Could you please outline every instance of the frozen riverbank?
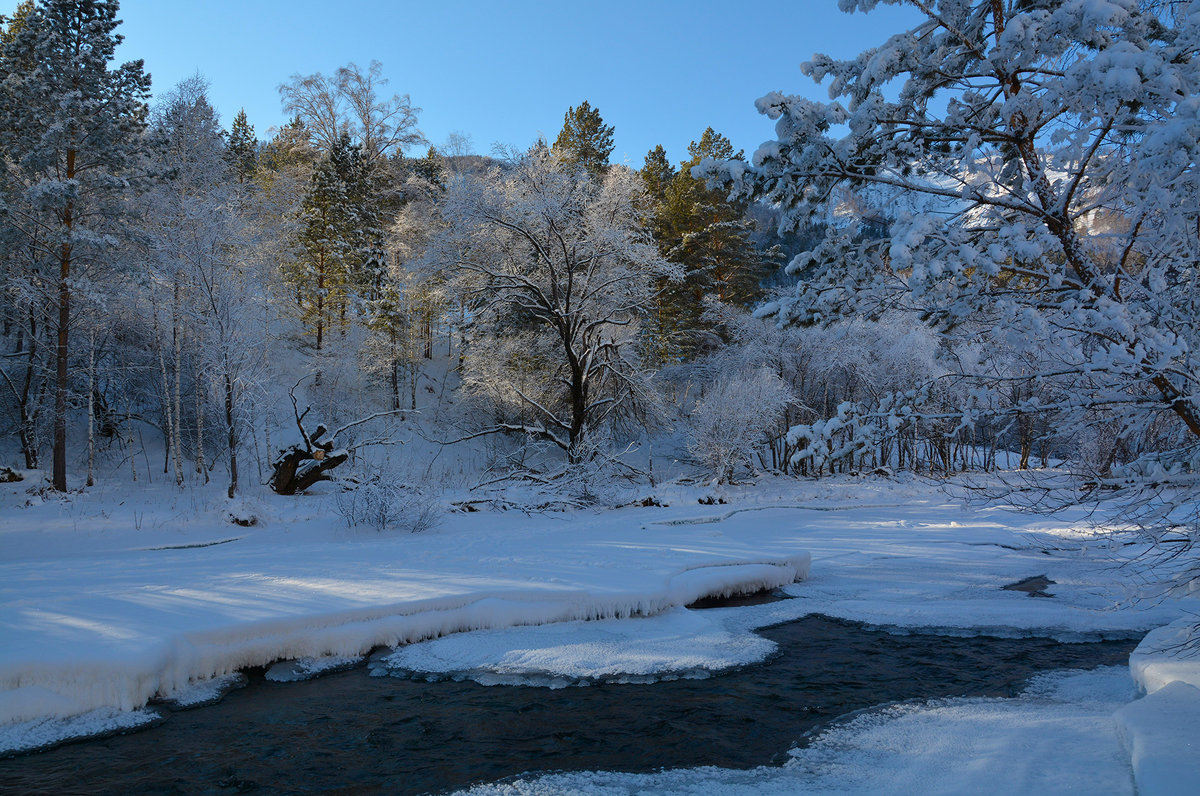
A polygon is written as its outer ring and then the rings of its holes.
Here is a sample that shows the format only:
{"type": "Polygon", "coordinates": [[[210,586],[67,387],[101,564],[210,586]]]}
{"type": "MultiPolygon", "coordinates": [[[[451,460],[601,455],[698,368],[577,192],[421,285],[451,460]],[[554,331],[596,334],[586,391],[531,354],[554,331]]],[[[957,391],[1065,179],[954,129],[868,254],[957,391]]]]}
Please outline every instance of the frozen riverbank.
{"type": "MultiPolygon", "coordinates": [[[[421,535],[349,535],[328,521],[327,497],[313,496],[265,503],[255,508],[263,522],[250,529],[227,524],[221,505],[129,507],[115,499],[4,508],[0,547],[0,705],[10,730],[35,731],[48,717],[131,709],[214,676],[279,659],[361,654],[373,647],[468,630],[658,613],[709,594],[792,584],[812,567],[808,578],[787,588],[797,599],[760,607],[747,614],[755,627],[816,612],[896,628],[935,628],[944,633],[1053,636],[1064,640],[1134,636],[1177,619],[1196,601],[1184,598],[1138,608],[1139,588],[1107,553],[1108,541],[1091,535],[1082,513],[1049,519],[1015,514],[997,507],[966,509],[924,485],[871,481],[820,483],[778,481],[726,493],[727,505],[698,505],[699,489],[674,486],[658,490],[658,502],[669,504],[562,515],[488,511],[450,515],[438,529],[421,535]],[[1033,598],[1002,586],[1044,574],[1052,598],[1033,598]]],[[[611,656],[584,667],[583,654],[596,652],[595,628],[554,641],[523,657],[543,673],[561,669],[568,676],[604,675],[611,656]]],[[[689,629],[710,632],[690,620],[661,627],[654,651],[660,668],[704,668],[705,660],[686,660],[689,629]]],[[[713,668],[763,652],[740,644],[727,623],[711,646],[713,668]]],[[[508,666],[514,659],[502,632],[474,651],[508,666]]],[[[464,661],[455,652],[448,665],[464,670],[496,670],[489,660],[464,661]]],[[[609,651],[629,651],[617,632],[609,651]]],[[[512,637],[524,651],[537,647],[524,636],[512,637]]],[[[1111,739],[1118,738],[1108,710],[1111,739]]]]}

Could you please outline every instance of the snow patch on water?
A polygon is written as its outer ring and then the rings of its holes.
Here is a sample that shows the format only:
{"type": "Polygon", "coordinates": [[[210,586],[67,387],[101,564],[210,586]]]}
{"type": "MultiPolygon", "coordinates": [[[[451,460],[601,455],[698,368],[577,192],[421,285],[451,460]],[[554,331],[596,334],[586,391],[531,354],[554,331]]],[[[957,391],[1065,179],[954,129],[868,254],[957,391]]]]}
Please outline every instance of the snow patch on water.
{"type": "Polygon", "coordinates": [[[485,685],[533,685],[554,688],[598,682],[625,683],[650,683],[665,679],[708,677],[711,673],[760,662],[776,650],[775,643],[749,632],[728,630],[712,613],[677,608],[656,616],[633,619],[572,622],[496,631],[476,631],[405,646],[373,665],[373,673],[407,677],[470,679],[485,685]]]}
{"type": "Polygon", "coordinates": [[[192,708],[213,703],[220,700],[229,691],[246,686],[248,678],[239,671],[226,675],[194,681],[166,695],[164,701],[168,707],[179,708],[192,708]]]}
{"type": "Polygon", "coordinates": [[[364,660],[366,656],[358,655],[349,656],[341,655],[331,655],[316,657],[306,657],[295,660],[280,661],[270,666],[265,675],[266,680],[274,682],[294,682],[311,679],[323,674],[355,667],[364,660]]]}

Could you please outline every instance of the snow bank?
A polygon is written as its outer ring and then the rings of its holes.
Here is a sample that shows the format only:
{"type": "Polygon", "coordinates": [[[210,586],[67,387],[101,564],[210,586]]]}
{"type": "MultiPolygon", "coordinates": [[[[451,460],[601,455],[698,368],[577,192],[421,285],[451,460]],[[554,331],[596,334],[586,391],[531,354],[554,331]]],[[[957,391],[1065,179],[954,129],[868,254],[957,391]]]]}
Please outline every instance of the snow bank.
{"type": "Polygon", "coordinates": [[[1190,616],[1156,629],[1147,634],[1130,657],[1130,668],[1136,683],[1149,695],[1175,681],[1180,681],[1200,688],[1200,634],[1196,629],[1200,622],[1200,617],[1190,616]]]}
{"type": "Polygon", "coordinates": [[[702,598],[783,586],[807,575],[810,557],[807,553],[784,556],[774,561],[730,561],[686,567],[652,587],[646,578],[615,571],[588,589],[569,589],[556,582],[551,587],[475,592],[457,596],[417,600],[328,613],[278,617],[175,633],[162,627],[164,637],[157,645],[115,645],[107,657],[98,657],[95,650],[78,648],[57,661],[40,658],[34,649],[21,656],[11,651],[0,667],[0,725],[49,717],[64,718],[100,708],[135,710],[155,696],[181,692],[194,683],[283,659],[362,656],[377,646],[394,646],[465,631],[569,621],[651,615],[702,598]]]}
{"type": "Polygon", "coordinates": [[[485,685],[539,685],[553,688],[598,682],[647,683],[670,678],[706,677],[713,672],[762,661],[775,650],[776,644],[749,631],[730,632],[713,612],[699,612],[677,608],[651,618],[564,623],[498,631],[474,631],[403,647],[374,665],[372,673],[474,680],[485,685]]]}
{"type": "Polygon", "coordinates": [[[1131,759],[1139,794],[1174,794],[1193,793],[1200,780],[1200,639],[1197,632],[1197,617],[1189,616],[1150,632],[1130,656],[1130,670],[1137,685],[1148,695],[1118,710],[1115,718],[1131,759]]]}
{"type": "Polygon", "coordinates": [[[1200,780],[1200,688],[1175,680],[1117,711],[1115,719],[1131,759],[1138,792],[1142,796],[1151,796],[1195,793],[1200,780]]]}

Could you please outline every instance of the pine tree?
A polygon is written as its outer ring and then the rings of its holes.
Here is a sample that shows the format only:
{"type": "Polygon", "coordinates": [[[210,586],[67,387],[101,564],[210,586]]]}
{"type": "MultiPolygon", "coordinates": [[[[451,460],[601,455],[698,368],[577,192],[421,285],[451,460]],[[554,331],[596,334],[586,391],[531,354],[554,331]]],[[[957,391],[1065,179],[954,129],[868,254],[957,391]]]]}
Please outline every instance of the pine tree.
{"type": "Polygon", "coordinates": [[[586,100],[577,107],[570,107],[564,116],[564,124],[553,146],[553,152],[566,163],[573,166],[583,166],[593,177],[607,170],[609,157],[614,147],[613,140],[614,127],[605,125],[598,110],[592,108],[586,100]]]}
{"type": "Polygon", "coordinates": [[[661,203],[665,201],[668,187],[676,175],[676,171],[668,159],[663,145],[657,145],[654,149],[648,152],[645,158],[644,166],[640,173],[647,193],[656,202],[661,203]]]}
{"type": "Polygon", "coordinates": [[[774,265],[774,253],[760,251],[751,240],[752,226],[746,219],[746,202],[729,200],[722,188],[709,188],[704,180],[692,176],[692,169],[705,159],[721,161],[742,160],[743,152],[735,152],[730,141],[710,128],[688,146],[689,159],[681,163],[678,172],[671,168],[661,145],[648,153],[641,178],[656,205],[651,229],[664,256],[684,267],[685,275],[682,282],[662,285],[657,316],[658,351],[663,360],[691,357],[700,350],[713,330],[703,319],[707,295],[721,302],[747,306],[760,296],[760,283],[774,265]]]}
{"type": "Polygon", "coordinates": [[[257,167],[258,145],[253,126],[249,124],[244,108],[238,112],[232,124],[228,140],[226,156],[231,171],[237,178],[239,183],[245,183],[247,179],[253,175],[257,167]]]}
{"type": "Polygon", "coordinates": [[[66,423],[72,307],[77,280],[93,264],[108,238],[104,234],[118,227],[116,201],[127,188],[126,176],[141,145],[150,80],[140,59],[110,70],[109,65],[122,38],[116,34],[118,5],[114,0],[46,0],[26,16],[19,30],[0,48],[0,151],[25,188],[25,195],[38,199],[16,223],[41,277],[54,284],[47,308],[55,319],[55,394],[53,420],[53,486],[59,490],[66,490],[66,423]]]}
{"type": "Polygon", "coordinates": [[[427,183],[440,189],[445,187],[446,167],[445,160],[435,146],[430,146],[426,154],[423,158],[410,161],[412,172],[427,183]]]}
{"type": "Polygon", "coordinates": [[[358,147],[344,134],[331,150],[317,164],[301,207],[299,242],[304,253],[289,276],[296,284],[304,318],[314,329],[314,344],[317,351],[323,350],[325,335],[335,311],[343,319],[352,305],[361,315],[370,316],[373,304],[380,300],[386,265],[379,197],[381,190],[376,172],[358,147]]]}
{"type": "Polygon", "coordinates": [[[36,8],[33,0],[23,0],[14,11],[11,17],[0,16],[0,38],[0,47],[6,46],[13,42],[20,31],[25,25],[26,21],[36,8]]]}

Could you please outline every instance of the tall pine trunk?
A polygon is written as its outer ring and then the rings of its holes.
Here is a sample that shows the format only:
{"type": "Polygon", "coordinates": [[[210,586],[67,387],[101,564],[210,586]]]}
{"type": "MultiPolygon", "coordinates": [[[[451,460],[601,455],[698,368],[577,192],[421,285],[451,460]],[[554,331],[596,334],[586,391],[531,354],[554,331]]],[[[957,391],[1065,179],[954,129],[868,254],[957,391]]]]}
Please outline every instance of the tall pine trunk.
{"type": "Polygon", "coordinates": [[[95,384],[96,378],[95,355],[95,333],[94,329],[89,332],[88,400],[88,421],[87,432],[88,460],[86,482],[86,486],[90,487],[94,485],[95,443],[94,427],[95,407],[95,384]]]}
{"type": "Polygon", "coordinates": [[[196,473],[203,478],[206,485],[210,480],[205,458],[204,441],[204,424],[203,401],[202,379],[199,349],[198,345],[194,361],[194,384],[196,427],[196,473]]]}
{"type": "Polygon", "coordinates": [[[172,312],[173,364],[174,388],[171,398],[174,410],[174,422],[171,428],[174,472],[177,485],[182,486],[184,482],[181,445],[182,405],[181,387],[182,353],[182,336],[179,322],[181,306],[181,281],[180,274],[176,272],[174,282],[172,312]]]}
{"type": "MultiPolygon", "coordinates": [[[[60,251],[60,267],[58,291],[58,322],[56,348],[56,377],[53,428],[52,483],[55,490],[62,491],[67,490],[66,467],[66,426],[70,307],[70,289],[69,280],[71,275],[72,255],[71,237],[74,219],[74,202],[68,202],[63,213],[62,222],[66,235],[60,251]]],[[[77,152],[73,147],[67,150],[65,178],[72,182],[75,178],[77,152]]]]}

